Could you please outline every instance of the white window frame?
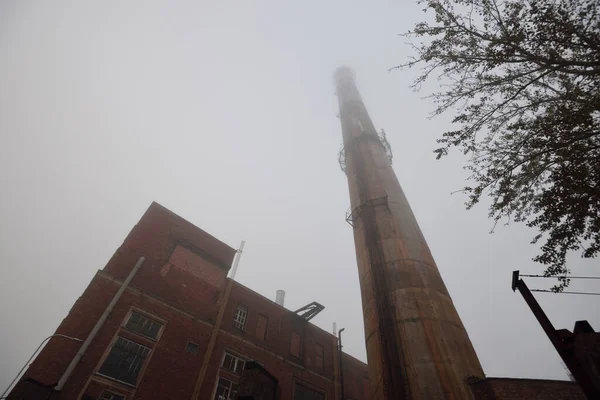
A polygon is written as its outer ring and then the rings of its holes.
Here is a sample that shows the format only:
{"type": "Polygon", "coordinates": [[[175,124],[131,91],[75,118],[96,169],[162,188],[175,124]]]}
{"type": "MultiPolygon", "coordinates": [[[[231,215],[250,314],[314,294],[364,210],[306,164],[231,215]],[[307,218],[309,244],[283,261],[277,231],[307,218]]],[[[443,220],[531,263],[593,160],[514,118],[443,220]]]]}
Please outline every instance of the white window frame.
{"type": "Polygon", "coordinates": [[[166,324],[166,321],[151,314],[142,310],[135,308],[129,309],[129,311],[121,326],[124,329],[135,334],[153,341],[156,342],[159,340],[164,329],[166,324]],[[155,338],[148,336],[141,332],[126,327],[134,313],[138,314],[145,318],[153,322],[161,325],[157,333],[155,338]]]}
{"type": "Polygon", "coordinates": [[[236,375],[241,375],[241,371],[243,371],[245,367],[246,360],[243,358],[227,350],[225,350],[223,354],[222,359],[219,367],[230,373],[232,373],[236,375]],[[229,356],[234,359],[233,360],[234,364],[233,365],[233,369],[229,369],[228,367],[225,367],[225,359],[228,355],[229,356]],[[240,372],[237,372],[237,370],[238,364],[242,364],[242,366],[240,372]]]}
{"type": "MultiPolygon", "coordinates": [[[[229,384],[227,396],[229,398],[225,398],[222,400],[233,400],[235,397],[235,395],[239,389],[239,383],[234,382],[229,379],[225,378],[226,377],[217,376],[213,393],[213,396],[210,398],[213,399],[217,396],[217,391],[219,387],[219,382],[221,379],[225,381],[229,382],[229,384]],[[232,391],[233,385],[237,385],[238,387],[236,390],[234,395],[232,397],[232,391]]],[[[220,400],[222,399],[217,399],[220,400]]]]}
{"type": "Polygon", "coordinates": [[[101,362],[98,367],[98,369],[95,374],[109,379],[115,381],[119,382],[131,387],[136,387],[139,380],[143,374],[149,362],[150,357],[152,353],[152,348],[148,347],[133,340],[131,340],[124,336],[116,335],[101,362]],[[104,365],[107,361],[113,349],[117,343],[120,339],[124,341],[132,343],[133,345],[148,350],[144,355],[144,359],[140,366],[137,374],[135,378],[135,383],[131,383],[101,372],[104,365]]]}
{"type": "Polygon", "coordinates": [[[233,326],[237,329],[244,331],[248,315],[248,307],[240,303],[238,303],[236,307],[236,308],[233,319],[233,326]]]}

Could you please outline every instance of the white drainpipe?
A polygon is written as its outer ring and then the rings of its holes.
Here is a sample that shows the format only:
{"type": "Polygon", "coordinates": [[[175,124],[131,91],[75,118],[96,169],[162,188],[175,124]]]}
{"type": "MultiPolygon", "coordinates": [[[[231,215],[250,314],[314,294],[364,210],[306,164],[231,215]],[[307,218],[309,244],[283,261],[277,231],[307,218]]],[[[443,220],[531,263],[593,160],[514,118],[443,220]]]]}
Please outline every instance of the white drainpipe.
{"type": "Polygon", "coordinates": [[[90,344],[107,318],[110,313],[121,296],[143,263],[144,261],[144,257],[140,257],[134,267],[113,298],[102,315],[98,320],[92,330],[67,368],[54,388],[56,391],[60,391],[64,386],[69,377],[87,350],[90,344]]]}

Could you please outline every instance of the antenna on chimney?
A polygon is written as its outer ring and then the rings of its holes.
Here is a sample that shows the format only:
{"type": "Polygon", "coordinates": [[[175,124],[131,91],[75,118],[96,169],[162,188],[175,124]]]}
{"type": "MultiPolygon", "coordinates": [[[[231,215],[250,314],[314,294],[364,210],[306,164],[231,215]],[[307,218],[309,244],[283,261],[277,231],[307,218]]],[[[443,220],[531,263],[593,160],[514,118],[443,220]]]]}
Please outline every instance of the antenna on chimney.
{"type": "Polygon", "coordinates": [[[333,335],[336,336],[337,336],[337,326],[336,322],[333,322],[333,328],[332,326],[333,335]]]}

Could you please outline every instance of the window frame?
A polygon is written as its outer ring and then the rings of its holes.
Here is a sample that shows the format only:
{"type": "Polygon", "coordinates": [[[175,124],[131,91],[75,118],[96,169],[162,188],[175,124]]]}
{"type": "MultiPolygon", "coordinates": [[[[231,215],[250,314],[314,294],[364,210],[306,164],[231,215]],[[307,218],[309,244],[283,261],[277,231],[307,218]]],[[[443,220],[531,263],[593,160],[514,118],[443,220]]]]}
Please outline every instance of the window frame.
{"type": "Polygon", "coordinates": [[[140,343],[123,336],[116,334],[106,352],[104,356],[96,369],[95,374],[102,377],[122,384],[131,387],[137,387],[138,381],[143,375],[148,364],[149,364],[150,358],[153,352],[153,349],[140,343]],[[106,362],[109,358],[112,351],[119,340],[120,339],[125,340],[148,350],[145,355],[140,367],[135,378],[135,383],[131,383],[126,381],[109,375],[105,373],[100,372],[102,368],[106,362]]]}
{"type": "Polygon", "coordinates": [[[158,342],[164,330],[166,324],[165,320],[154,315],[137,308],[132,307],[128,312],[121,325],[121,328],[127,331],[151,341],[158,342]],[[127,326],[132,317],[134,313],[138,314],[147,319],[151,321],[160,325],[155,338],[154,338],[143,333],[144,332],[137,331],[127,326]]]}
{"type": "Polygon", "coordinates": [[[232,400],[236,397],[235,396],[239,390],[239,383],[234,382],[231,380],[227,378],[217,375],[217,377],[213,391],[213,396],[212,394],[211,399],[215,400],[217,396],[217,392],[219,387],[219,382],[222,380],[229,382],[229,386],[227,389],[228,391],[227,396],[228,398],[224,400],[232,400]],[[236,385],[236,389],[233,396],[231,396],[233,387],[233,385],[236,385]]]}
{"type": "Polygon", "coordinates": [[[191,341],[187,341],[185,349],[186,353],[195,355],[199,353],[199,344],[191,341]],[[190,345],[195,346],[195,351],[190,351],[189,348],[190,345]]]}
{"type": "Polygon", "coordinates": [[[219,368],[232,374],[237,376],[241,376],[242,372],[244,371],[246,362],[248,361],[246,358],[226,349],[224,349],[219,368]],[[228,355],[234,359],[234,368],[230,369],[224,366],[226,356],[228,355]],[[240,361],[243,365],[240,371],[241,372],[237,372],[237,366],[240,361]]]}
{"type": "Polygon", "coordinates": [[[114,396],[119,396],[121,397],[116,400],[125,400],[127,396],[124,394],[118,393],[114,391],[109,389],[104,389],[106,390],[103,390],[98,399],[99,400],[107,400],[103,397],[107,394],[114,396]]]}
{"type": "Polygon", "coordinates": [[[237,303],[234,312],[232,321],[232,325],[234,328],[239,330],[245,332],[246,325],[248,320],[249,312],[249,308],[245,305],[241,303],[237,303]],[[243,322],[238,321],[238,311],[241,311],[240,310],[245,312],[245,314],[243,318],[243,322]]]}

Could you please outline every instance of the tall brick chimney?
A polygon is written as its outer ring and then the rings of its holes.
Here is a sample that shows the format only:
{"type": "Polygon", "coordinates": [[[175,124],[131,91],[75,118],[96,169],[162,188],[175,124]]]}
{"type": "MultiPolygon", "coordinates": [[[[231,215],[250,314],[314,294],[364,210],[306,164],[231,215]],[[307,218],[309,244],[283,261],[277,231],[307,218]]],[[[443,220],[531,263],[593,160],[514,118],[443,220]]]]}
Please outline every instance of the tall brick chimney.
{"type": "Polygon", "coordinates": [[[431,253],[391,165],[391,151],[384,134],[378,134],[357,89],[353,73],[347,66],[337,69],[334,76],[344,143],[339,162],[347,175],[351,204],[347,219],[353,228],[362,300],[371,395],[372,399],[470,399],[472,395],[464,380],[472,376],[483,377],[483,371],[471,342],[443,282],[431,253]]]}

